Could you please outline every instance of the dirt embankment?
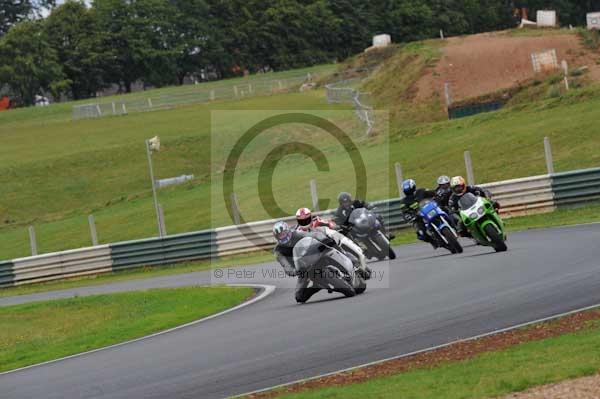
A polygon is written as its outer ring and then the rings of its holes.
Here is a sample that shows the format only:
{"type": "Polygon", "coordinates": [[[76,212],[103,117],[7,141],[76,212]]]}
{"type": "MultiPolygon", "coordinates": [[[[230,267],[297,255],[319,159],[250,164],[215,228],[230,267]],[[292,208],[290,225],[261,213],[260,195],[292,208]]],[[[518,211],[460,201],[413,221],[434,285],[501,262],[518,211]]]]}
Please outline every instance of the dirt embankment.
{"type": "Polygon", "coordinates": [[[579,35],[573,34],[549,34],[541,36],[515,36],[505,32],[495,32],[448,39],[446,45],[442,50],[442,57],[436,66],[428,71],[416,84],[417,91],[416,102],[426,102],[437,96],[443,97],[445,81],[449,83],[452,99],[458,101],[481,96],[513,87],[528,80],[535,78],[531,57],[532,53],[547,50],[556,49],[559,65],[562,60],[567,61],[571,69],[585,65],[590,69],[589,76],[594,80],[600,80],[600,67],[597,63],[600,58],[600,54],[585,48],[579,35]]]}

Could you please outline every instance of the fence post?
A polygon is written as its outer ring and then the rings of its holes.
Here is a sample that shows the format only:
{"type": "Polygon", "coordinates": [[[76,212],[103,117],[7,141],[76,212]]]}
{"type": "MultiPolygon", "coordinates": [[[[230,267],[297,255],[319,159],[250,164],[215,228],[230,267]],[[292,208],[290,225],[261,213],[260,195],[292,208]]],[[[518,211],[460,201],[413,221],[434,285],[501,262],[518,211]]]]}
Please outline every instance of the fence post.
{"type": "Polygon", "coordinates": [[[475,180],[474,176],[472,163],[470,151],[465,151],[464,154],[465,165],[467,174],[467,181],[469,185],[475,185],[475,180]]]}
{"type": "Polygon", "coordinates": [[[148,100],[148,105],[151,109],[153,106],[151,98],[146,99],[148,100]]]}
{"type": "Polygon", "coordinates": [[[445,82],[444,88],[445,92],[445,96],[447,108],[448,108],[452,105],[452,101],[450,89],[450,86],[448,82],[445,82]]]}
{"type": "Polygon", "coordinates": [[[99,104],[96,104],[96,108],[98,116],[101,117],[102,115],[101,109],[99,104]]]}
{"type": "Polygon", "coordinates": [[[236,85],[233,86],[234,92],[234,97],[237,98],[238,96],[238,89],[236,85]]]}
{"type": "Polygon", "coordinates": [[[230,197],[231,201],[231,208],[234,220],[234,224],[239,225],[241,220],[240,218],[240,214],[238,202],[237,197],[235,193],[231,193],[230,197]]]}
{"type": "Polygon", "coordinates": [[[568,77],[569,69],[568,64],[566,60],[562,60],[561,64],[564,74],[564,81],[566,90],[569,91],[570,89],[570,87],[568,77]]]}
{"type": "Polygon", "coordinates": [[[399,197],[402,198],[404,197],[404,193],[402,188],[403,178],[403,174],[402,169],[400,163],[395,163],[395,170],[397,186],[399,194],[399,197]]]}
{"type": "Polygon", "coordinates": [[[212,90],[210,92],[210,100],[213,101],[215,100],[215,92],[216,91],[212,90]]]}
{"type": "Polygon", "coordinates": [[[36,235],[35,230],[33,226],[29,226],[28,230],[29,230],[30,245],[31,249],[31,255],[35,257],[38,253],[36,235]]]}
{"type": "Polygon", "coordinates": [[[283,85],[281,80],[278,80],[278,84],[279,90],[283,90],[283,85]]]}
{"type": "Polygon", "coordinates": [[[553,158],[552,153],[550,139],[547,137],[544,138],[545,157],[548,174],[553,174],[554,172],[553,158]]]}
{"type": "Polygon", "coordinates": [[[116,113],[116,109],[115,102],[112,102],[112,112],[114,116],[116,113]]]}
{"type": "Polygon", "coordinates": [[[161,204],[158,204],[159,216],[159,224],[161,233],[161,237],[163,237],[167,235],[165,220],[164,216],[164,212],[162,207],[161,204]]]}
{"type": "Polygon", "coordinates": [[[317,184],[315,179],[311,179],[310,182],[310,187],[313,211],[317,212],[320,210],[319,207],[318,201],[317,184]]]}
{"type": "Polygon", "coordinates": [[[127,112],[126,108],[125,103],[122,103],[122,108],[123,114],[127,114],[127,112]]]}
{"type": "Polygon", "coordinates": [[[88,217],[88,222],[90,230],[92,244],[93,246],[97,246],[98,245],[98,241],[96,228],[94,216],[90,214],[88,217]]]}
{"type": "Polygon", "coordinates": [[[441,28],[440,31],[440,37],[443,41],[445,37],[444,36],[443,30],[441,28]]]}

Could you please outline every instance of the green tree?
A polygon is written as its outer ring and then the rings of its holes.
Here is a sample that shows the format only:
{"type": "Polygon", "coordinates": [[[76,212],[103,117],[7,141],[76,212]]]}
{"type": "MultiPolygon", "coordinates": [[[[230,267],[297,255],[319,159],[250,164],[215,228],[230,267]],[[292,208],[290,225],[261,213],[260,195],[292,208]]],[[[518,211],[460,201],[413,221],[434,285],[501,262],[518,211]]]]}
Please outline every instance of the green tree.
{"type": "Polygon", "coordinates": [[[19,23],[9,30],[0,40],[0,84],[8,86],[13,94],[19,98],[26,106],[34,104],[36,94],[49,91],[53,96],[58,97],[68,89],[70,82],[64,76],[55,51],[49,44],[46,34],[41,21],[27,22],[19,23]]]}
{"type": "Polygon", "coordinates": [[[173,55],[175,66],[175,72],[179,84],[183,84],[185,76],[198,73],[209,65],[211,60],[211,53],[214,47],[210,45],[212,32],[209,23],[209,5],[203,0],[173,0],[172,4],[176,8],[175,12],[171,13],[173,29],[174,34],[171,41],[174,51],[173,55]]]}
{"type": "Polygon", "coordinates": [[[129,93],[133,83],[144,76],[145,68],[140,48],[147,46],[138,36],[136,18],[132,2],[120,0],[94,0],[92,7],[94,15],[98,23],[102,52],[102,56],[108,65],[102,74],[105,82],[117,84],[129,93]]]}
{"type": "Polygon", "coordinates": [[[67,78],[72,82],[70,89],[73,99],[79,99],[94,96],[96,91],[103,87],[102,76],[104,67],[106,67],[101,50],[100,33],[95,19],[92,12],[82,3],[77,1],[69,1],[54,9],[45,22],[45,28],[50,45],[56,50],[59,61],[67,78]]]}
{"type": "Polygon", "coordinates": [[[49,9],[55,5],[55,0],[0,0],[0,36],[4,34],[14,25],[20,22],[31,18],[40,16],[42,9],[49,9]]]}

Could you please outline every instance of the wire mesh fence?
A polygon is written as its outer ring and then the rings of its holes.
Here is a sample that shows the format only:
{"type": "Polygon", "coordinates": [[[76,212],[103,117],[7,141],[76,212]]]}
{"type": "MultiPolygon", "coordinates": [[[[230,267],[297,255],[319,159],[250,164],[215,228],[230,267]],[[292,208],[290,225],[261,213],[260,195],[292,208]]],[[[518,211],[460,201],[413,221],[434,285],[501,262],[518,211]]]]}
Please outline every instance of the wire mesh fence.
{"type": "Polygon", "coordinates": [[[158,93],[154,95],[150,92],[145,96],[139,96],[131,98],[109,101],[97,102],[74,106],[72,116],[74,120],[89,118],[98,118],[108,116],[124,115],[129,113],[142,112],[164,109],[180,106],[206,103],[212,101],[222,101],[240,99],[257,96],[263,96],[289,92],[297,89],[303,84],[312,80],[314,75],[309,74],[301,76],[275,80],[265,79],[217,87],[205,88],[198,88],[193,86],[189,89],[178,91],[174,93],[158,93]]]}
{"type": "Polygon", "coordinates": [[[327,101],[330,103],[348,103],[354,105],[357,117],[368,127],[366,133],[368,136],[372,133],[374,126],[374,116],[373,107],[367,105],[367,101],[366,97],[369,93],[361,92],[352,86],[356,85],[361,81],[358,79],[351,79],[329,84],[325,86],[326,90],[327,101]]]}

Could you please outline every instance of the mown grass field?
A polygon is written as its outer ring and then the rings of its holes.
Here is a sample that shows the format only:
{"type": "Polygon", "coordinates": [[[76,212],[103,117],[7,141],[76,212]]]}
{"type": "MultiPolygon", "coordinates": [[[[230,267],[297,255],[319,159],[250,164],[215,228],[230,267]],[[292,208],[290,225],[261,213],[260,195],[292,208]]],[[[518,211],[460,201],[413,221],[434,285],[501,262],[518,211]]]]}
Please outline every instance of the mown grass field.
{"type": "Polygon", "coordinates": [[[235,306],[251,296],[254,291],[250,288],[212,287],[192,287],[172,289],[158,289],[136,292],[74,298],[26,304],[0,308],[0,371],[5,371],[78,353],[140,337],[199,319],[235,306]]]}
{"type": "MultiPolygon", "coordinates": [[[[438,174],[464,174],[463,150],[471,150],[477,182],[488,182],[545,173],[543,137],[551,137],[557,172],[600,165],[600,136],[597,132],[597,121],[600,116],[600,86],[577,89],[557,97],[517,104],[502,111],[461,120],[432,123],[402,123],[410,117],[398,111],[401,98],[396,101],[383,82],[369,81],[365,87],[382,91],[380,108],[389,103],[391,122],[387,123],[383,115],[377,116],[379,135],[373,138],[364,138],[364,129],[347,105],[327,104],[323,90],[185,107],[175,109],[92,120],[70,121],[70,104],[0,113],[0,188],[0,260],[29,255],[27,225],[35,225],[40,253],[91,245],[86,215],[94,213],[101,243],[148,237],[157,234],[143,141],[157,134],[161,137],[163,149],[154,155],[156,178],[163,178],[192,173],[197,177],[192,183],[160,190],[159,199],[164,209],[168,234],[172,234],[231,224],[218,189],[227,145],[238,133],[262,117],[286,110],[304,110],[321,113],[349,132],[358,144],[368,172],[368,200],[383,199],[397,194],[393,172],[393,162],[401,162],[405,177],[415,178],[420,185],[432,186],[438,174]],[[211,115],[212,111],[229,111],[217,115],[211,140],[211,115]],[[389,141],[382,133],[389,127],[389,141]]],[[[287,214],[310,203],[308,179],[316,177],[320,196],[334,201],[338,191],[354,189],[354,175],[347,154],[317,130],[291,125],[281,129],[272,128],[266,136],[249,147],[236,172],[236,191],[244,217],[249,221],[271,217],[264,210],[256,190],[259,168],[265,154],[276,145],[292,140],[303,140],[323,149],[331,167],[329,172],[319,172],[309,157],[295,155],[286,158],[276,167],[273,177],[275,198],[287,214]]],[[[400,54],[394,62],[411,64],[414,76],[436,57],[435,45],[407,45],[408,55],[400,54]]],[[[399,80],[397,90],[408,87],[410,81],[399,80]]]]}
{"type": "Polygon", "coordinates": [[[522,344],[507,350],[485,353],[470,360],[450,363],[437,367],[419,369],[361,383],[282,395],[276,397],[293,399],[342,398],[346,399],[367,397],[380,399],[393,398],[420,399],[452,399],[501,397],[512,392],[522,391],[534,386],[548,384],[566,379],[596,374],[600,369],[600,323],[595,322],[583,332],[522,344]]]}

